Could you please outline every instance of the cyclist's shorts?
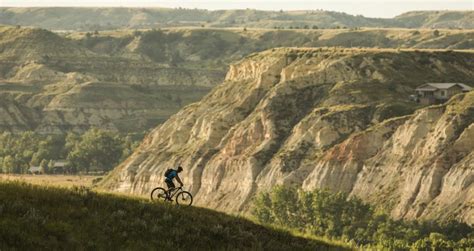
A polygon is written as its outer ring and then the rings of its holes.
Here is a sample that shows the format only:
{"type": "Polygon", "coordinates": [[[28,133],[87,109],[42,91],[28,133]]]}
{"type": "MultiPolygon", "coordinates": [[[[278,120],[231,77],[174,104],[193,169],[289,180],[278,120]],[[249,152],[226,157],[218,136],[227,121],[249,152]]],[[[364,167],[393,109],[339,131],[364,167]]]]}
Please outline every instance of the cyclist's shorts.
{"type": "Polygon", "coordinates": [[[168,189],[175,188],[175,185],[172,180],[166,179],[165,180],[166,185],[167,183],[168,189]]]}

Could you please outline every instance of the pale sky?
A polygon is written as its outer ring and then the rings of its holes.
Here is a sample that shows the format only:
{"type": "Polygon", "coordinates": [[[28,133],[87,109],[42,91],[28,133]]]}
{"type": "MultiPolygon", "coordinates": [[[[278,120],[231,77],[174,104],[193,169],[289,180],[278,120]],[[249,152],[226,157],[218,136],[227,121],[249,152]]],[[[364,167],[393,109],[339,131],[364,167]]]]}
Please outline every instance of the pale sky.
{"type": "Polygon", "coordinates": [[[0,0],[0,7],[29,7],[50,6],[113,7],[172,7],[194,8],[214,10],[219,9],[243,9],[248,8],[266,10],[303,10],[320,9],[345,12],[351,14],[360,14],[369,17],[393,17],[404,12],[412,10],[474,10],[474,0],[387,0],[383,1],[371,0],[312,0],[295,0],[291,1],[275,0],[246,0],[242,1],[232,0],[0,0]]]}

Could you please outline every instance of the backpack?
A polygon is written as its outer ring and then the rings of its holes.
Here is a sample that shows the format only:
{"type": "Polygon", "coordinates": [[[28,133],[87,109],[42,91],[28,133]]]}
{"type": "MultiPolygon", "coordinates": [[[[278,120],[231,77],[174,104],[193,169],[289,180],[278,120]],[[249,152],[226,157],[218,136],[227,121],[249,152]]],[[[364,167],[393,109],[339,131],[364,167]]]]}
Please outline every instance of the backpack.
{"type": "Polygon", "coordinates": [[[165,177],[168,177],[173,170],[174,169],[167,169],[164,174],[165,177]]]}

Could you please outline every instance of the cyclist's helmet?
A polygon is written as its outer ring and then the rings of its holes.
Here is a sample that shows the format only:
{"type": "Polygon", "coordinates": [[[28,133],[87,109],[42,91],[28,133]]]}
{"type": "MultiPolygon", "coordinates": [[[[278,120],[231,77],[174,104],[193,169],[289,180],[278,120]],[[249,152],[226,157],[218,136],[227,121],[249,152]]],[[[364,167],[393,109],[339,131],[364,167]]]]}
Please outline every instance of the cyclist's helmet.
{"type": "Polygon", "coordinates": [[[178,165],[177,172],[181,172],[183,169],[180,165],[179,167],[178,165]]]}

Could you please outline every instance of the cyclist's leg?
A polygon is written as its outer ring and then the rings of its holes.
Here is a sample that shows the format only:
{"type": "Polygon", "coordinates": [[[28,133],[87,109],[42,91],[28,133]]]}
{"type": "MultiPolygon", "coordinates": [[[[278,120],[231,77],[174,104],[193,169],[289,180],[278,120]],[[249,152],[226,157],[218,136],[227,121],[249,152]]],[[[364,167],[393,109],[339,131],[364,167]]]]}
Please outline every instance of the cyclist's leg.
{"type": "Polygon", "coordinates": [[[172,199],[170,198],[171,196],[171,192],[175,189],[175,185],[172,180],[165,179],[165,183],[167,184],[168,189],[167,194],[168,192],[168,199],[172,199]]]}

